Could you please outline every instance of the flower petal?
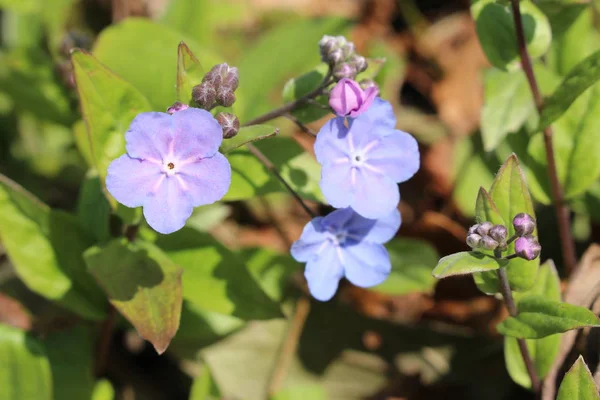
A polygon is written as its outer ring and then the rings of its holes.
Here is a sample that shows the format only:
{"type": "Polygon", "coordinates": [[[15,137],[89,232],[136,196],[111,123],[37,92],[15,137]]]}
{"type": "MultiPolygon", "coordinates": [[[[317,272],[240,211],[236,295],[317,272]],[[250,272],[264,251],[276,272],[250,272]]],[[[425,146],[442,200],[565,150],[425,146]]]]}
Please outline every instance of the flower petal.
{"type": "Polygon", "coordinates": [[[133,158],[148,159],[160,162],[169,154],[169,145],[173,136],[172,118],[169,114],[157,112],[145,112],[137,115],[132,122],[125,136],[127,153],[133,158]]]}
{"type": "Polygon", "coordinates": [[[218,150],[222,142],[222,129],[211,113],[205,110],[196,108],[189,108],[173,114],[174,126],[174,139],[173,149],[175,157],[179,160],[187,160],[191,158],[203,158],[213,156],[218,150]]]}
{"type": "Polygon", "coordinates": [[[167,234],[174,232],[180,229],[184,226],[187,219],[191,216],[193,208],[191,199],[186,192],[182,190],[178,181],[175,176],[165,176],[160,184],[153,194],[148,197],[143,208],[143,212],[147,222],[153,229],[160,233],[167,234]]]}
{"type": "Polygon", "coordinates": [[[353,167],[351,167],[349,162],[338,164],[331,164],[323,167],[321,173],[320,188],[325,198],[329,204],[336,208],[348,207],[350,205],[352,198],[352,194],[354,190],[353,185],[353,167]]]}
{"type": "Polygon", "coordinates": [[[343,118],[338,118],[337,117],[326,122],[318,133],[314,146],[315,154],[318,162],[323,165],[326,165],[340,158],[348,156],[347,145],[341,138],[345,136],[347,129],[344,125],[343,118]]]}
{"type": "Polygon", "coordinates": [[[396,130],[389,135],[384,137],[382,141],[371,149],[368,153],[366,162],[373,167],[381,171],[393,180],[398,183],[406,181],[412,177],[418,170],[420,166],[420,156],[417,141],[409,134],[402,131],[396,130]]]}
{"type": "Polygon", "coordinates": [[[143,205],[148,195],[153,191],[153,187],[158,183],[162,175],[158,165],[150,162],[135,158],[132,158],[125,154],[120,157],[112,161],[108,168],[106,182],[107,191],[120,203],[128,207],[138,207],[143,205]]]}
{"type": "Polygon", "coordinates": [[[366,218],[373,219],[377,219],[385,216],[391,213],[398,205],[400,198],[398,187],[396,183],[386,175],[374,172],[363,167],[357,170],[356,182],[354,186],[354,193],[350,205],[357,213],[366,218]]]}
{"type": "Polygon", "coordinates": [[[343,248],[343,260],[346,278],[355,285],[363,288],[375,286],[385,281],[391,271],[391,263],[388,252],[382,244],[364,243],[343,248]]]}
{"type": "Polygon", "coordinates": [[[339,284],[339,280],[344,276],[344,270],[337,254],[335,246],[329,245],[323,249],[318,258],[310,260],[306,265],[305,274],[311,294],[316,299],[322,301],[327,301],[331,299],[335,293],[339,284]]]}
{"type": "Polygon", "coordinates": [[[192,200],[194,207],[213,203],[223,197],[229,189],[231,181],[231,168],[229,162],[225,156],[218,152],[209,158],[204,158],[199,161],[182,166],[176,177],[180,182],[183,190],[186,191],[192,200]]]}
{"type": "Polygon", "coordinates": [[[370,87],[365,90],[362,94],[362,103],[357,110],[350,113],[350,117],[354,118],[363,113],[367,112],[370,108],[377,95],[380,93],[377,87],[370,87]]]}
{"type": "Polygon", "coordinates": [[[305,226],[299,239],[292,244],[290,252],[294,259],[299,262],[305,262],[317,258],[322,246],[327,240],[327,234],[324,230],[321,224],[324,217],[316,217],[308,223],[305,226]]]}
{"type": "Polygon", "coordinates": [[[382,99],[379,97],[375,97],[372,104],[370,106],[367,111],[359,115],[356,119],[351,122],[353,126],[358,120],[370,120],[372,124],[376,125],[382,128],[387,128],[378,132],[384,135],[389,134],[391,129],[394,129],[396,125],[396,118],[391,103],[382,99]]]}
{"type": "Polygon", "coordinates": [[[375,220],[365,218],[355,212],[347,224],[349,234],[354,237],[361,238],[362,241],[382,244],[387,242],[395,236],[401,224],[401,217],[400,212],[395,208],[390,214],[375,220]]]}

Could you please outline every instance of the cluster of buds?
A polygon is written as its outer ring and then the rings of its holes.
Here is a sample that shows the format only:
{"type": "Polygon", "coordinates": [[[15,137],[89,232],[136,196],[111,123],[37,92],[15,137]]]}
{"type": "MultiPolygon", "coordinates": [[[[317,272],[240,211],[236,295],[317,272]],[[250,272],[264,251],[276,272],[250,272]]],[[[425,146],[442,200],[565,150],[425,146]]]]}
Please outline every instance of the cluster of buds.
{"type": "Polygon", "coordinates": [[[229,67],[225,62],[214,66],[203,78],[201,83],[193,88],[192,93],[193,100],[202,108],[209,110],[218,105],[226,107],[232,106],[236,100],[235,91],[238,87],[239,83],[239,76],[237,68],[233,67],[229,67]]]}
{"type": "Polygon", "coordinates": [[[483,222],[472,226],[469,230],[466,242],[473,250],[506,251],[509,244],[515,241],[515,254],[507,257],[508,258],[519,257],[528,260],[533,260],[538,257],[541,251],[541,247],[536,237],[532,235],[535,229],[536,224],[534,219],[529,214],[521,213],[515,216],[513,220],[513,225],[515,233],[512,237],[508,238],[508,229],[503,225],[495,225],[490,222],[483,222]]]}
{"type": "Polygon", "coordinates": [[[319,44],[321,59],[329,65],[333,73],[333,76],[338,80],[345,78],[350,79],[354,79],[358,73],[365,71],[369,67],[365,58],[356,53],[355,47],[353,43],[348,41],[342,36],[335,37],[326,35],[320,40],[319,44]]]}

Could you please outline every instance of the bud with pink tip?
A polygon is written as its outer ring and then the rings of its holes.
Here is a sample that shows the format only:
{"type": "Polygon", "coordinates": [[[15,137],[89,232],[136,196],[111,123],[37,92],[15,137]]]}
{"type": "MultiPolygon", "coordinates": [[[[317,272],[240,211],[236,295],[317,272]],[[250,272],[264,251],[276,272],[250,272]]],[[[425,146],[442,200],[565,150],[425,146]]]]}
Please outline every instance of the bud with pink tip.
{"type": "Polygon", "coordinates": [[[370,106],[375,98],[378,94],[378,88],[373,87],[363,90],[358,83],[350,79],[342,79],[334,86],[330,93],[329,100],[329,104],[335,113],[340,116],[346,116],[354,118],[366,111],[370,106]]]}
{"type": "Polygon", "coordinates": [[[514,217],[513,221],[513,225],[515,229],[515,233],[519,236],[523,236],[532,234],[535,229],[536,223],[535,219],[529,215],[525,213],[519,213],[514,217]]]}
{"type": "Polygon", "coordinates": [[[515,243],[515,252],[518,256],[522,258],[530,261],[536,259],[539,255],[541,251],[541,247],[539,243],[535,237],[531,235],[527,235],[517,239],[515,243]]]}

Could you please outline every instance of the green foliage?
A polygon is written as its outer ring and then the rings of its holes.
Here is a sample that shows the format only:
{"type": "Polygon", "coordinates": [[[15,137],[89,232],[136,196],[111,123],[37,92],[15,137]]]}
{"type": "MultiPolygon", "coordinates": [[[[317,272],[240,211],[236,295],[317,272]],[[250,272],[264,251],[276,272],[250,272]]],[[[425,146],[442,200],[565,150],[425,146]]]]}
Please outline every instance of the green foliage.
{"type": "Polygon", "coordinates": [[[476,272],[489,271],[493,271],[498,269],[504,265],[504,263],[494,257],[484,254],[476,252],[460,252],[441,258],[432,273],[434,277],[440,279],[452,276],[471,274],[476,272]]]}
{"type": "Polygon", "coordinates": [[[115,396],[115,392],[113,388],[111,383],[107,380],[102,379],[104,380],[100,380],[95,384],[91,400],[114,400],[115,396]]]}
{"type": "Polygon", "coordinates": [[[91,171],[81,185],[77,206],[77,216],[79,223],[89,236],[94,238],[94,241],[101,242],[108,240],[110,234],[109,229],[109,225],[111,208],[103,191],[102,183],[95,171],[91,171]]]}
{"type": "MultiPolygon", "coordinates": [[[[298,99],[314,91],[323,83],[329,67],[325,64],[321,64],[309,72],[295,78],[289,80],[284,86],[282,96],[284,103],[289,103],[298,99]]],[[[315,121],[325,116],[330,113],[328,102],[328,97],[325,95],[320,95],[315,100],[318,104],[311,103],[298,107],[290,112],[301,122],[308,123],[315,121]]]]}
{"type": "Polygon", "coordinates": [[[311,384],[302,385],[294,386],[284,389],[280,391],[271,397],[271,400],[302,400],[306,399],[317,400],[324,400],[328,399],[327,394],[323,387],[321,385],[311,384]]]}
{"type": "MultiPolygon", "coordinates": [[[[546,376],[559,352],[560,344],[560,334],[555,334],[539,339],[527,339],[526,343],[537,374],[542,379],[546,376]]],[[[549,260],[540,267],[536,281],[533,287],[526,292],[520,293],[515,293],[515,299],[523,298],[529,295],[538,295],[550,300],[559,302],[561,300],[560,291],[560,281],[555,267],[553,262],[549,260]]],[[[506,336],[504,339],[504,353],[507,370],[514,381],[525,388],[531,388],[531,381],[521,355],[516,338],[506,336]]]]}
{"type": "Polygon", "coordinates": [[[246,144],[272,137],[279,133],[279,129],[270,125],[254,125],[240,128],[238,134],[232,138],[224,140],[220,148],[220,151],[225,154],[230,152],[246,144]]]}
{"type": "Polygon", "coordinates": [[[0,372],[0,397],[4,400],[21,400],[25,399],[48,400],[53,400],[51,369],[44,346],[36,339],[22,330],[5,325],[0,324],[0,372]]]}
{"type": "MultiPolygon", "coordinates": [[[[519,57],[516,32],[512,10],[509,5],[505,5],[493,0],[475,0],[470,8],[476,23],[477,33],[482,47],[490,63],[497,68],[504,70],[515,70],[519,64],[519,57]]],[[[547,17],[530,1],[521,1],[521,14],[528,51],[532,58],[538,58],[545,54],[550,46],[552,38],[552,32],[547,17]]]]}
{"type": "Polygon", "coordinates": [[[204,71],[200,62],[185,43],[181,42],[178,46],[177,55],[177,73],[176,77],[177,95],[177,100],[184,104],[190,104],[192,100],[192,90],[194,86],[200,84],[204,75],[204,71]]]}
{"type": "Polygon", "coordinates": [[[207,365],[204,365],[199,373],[194,380],[191,391],[190,395],[189,400],[218,400],[222,398],[219,390],[215,382],[207,365]]]}
{"type": "Polygon", "coordinates": [[[519,312],[517,316],[507,318],[496,327],[501,334],[513,337],[522,338],[537,339],[579,328],[591,326],[596,327],[600,326],[600,322],[593,312],[586,308],[548,299],[538,295],[531,295],[523,298],[518,301],[517,306],[519,312]]]}
{"type": "Polygon", "coordinates": [[[90,271],[105,291],[111,303],[136,329],[141,336],[152,343],[158,353],[161,354],[165,351],[179,326],[182,303],[182,269],[176,265],[157,248],[151,244],[142,242],[127,243],[126,239],[116,239],[101,247],[94,247],[85,252],[84,257],[90,271]]]}
{"type": "Polygon", "coordinates": [[[251,275],[269,297],[275,301],[280,302],[284,299],[285,292],[289,285],[292,274],[297,273],[302,270],[302,264],[298,263],[288,254],[283,254],[267,249],[252,249],[241,252],[240,257],[246,261],[246,265],[251,275]]]}
{"type": "Polygon", "coordinates": [[[371,289],[372,290],[391,295],[402,295],[413,292],[429,292],[433,291],[436,281],[431,272],[433,268],[439,260],[439,256],[436,250],[428,243],[420,240],[404,238],[391,240],[386,246],[391,259],[392,269],[390,275],[385,282],[371,289]]]}
{"type": "Polygon", "coordinates": [[[558,391],[557,400],[598,400],[600,397],[598,390],[591,373],[582,356],[579,357],[563,378],[558,391]]]}

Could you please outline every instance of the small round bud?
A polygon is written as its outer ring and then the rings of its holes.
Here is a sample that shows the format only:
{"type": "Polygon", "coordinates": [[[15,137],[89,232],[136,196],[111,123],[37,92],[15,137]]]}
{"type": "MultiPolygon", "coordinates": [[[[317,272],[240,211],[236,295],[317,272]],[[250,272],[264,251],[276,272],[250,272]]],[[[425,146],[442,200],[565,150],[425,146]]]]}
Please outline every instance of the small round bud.
{"type": "Polygon", "coordinates": [[[476,249],[480,247],[482,237],[476,233],[472,233],[467,236],[466,241],[467,245],[473,249],[476,249]]]}
{"type": "Polygon", "coordinates": [[[327,61],[327,54],[336,49],[339,48],[338,42],[336,38],[332,36],[326,35],[324,35],[322,39],[319,42],[319,47],[321,55],[323,61],[327,61]]]}
{"type": "Polygon", "coordinates": [[[225,86],[221,86],[218,91],[217,93],[216,100],[218,104],[223,106],[226,107],[230,107],[235,103],[236,99],[236,97],[233,91],[230,87],[225,86]]]}
{"type": "Polygon", "coordinates": [[[494,225],[489,231],[488,235],[500,244],[505,243],[507,238],[508,232],[507,228],[505,226],[501,225],[494,225]]]}
{"type": "Polygon", "coordinates": [[[192,97],[195,102],[202,108],[209,110],[212,108],[215,102],[217,94],[214,86],[209,82],[204,82],[199,85],[195,86],[192,90],[192,97]]]}
{"type": "Polygon", "coordinates": [[[368,64],[365,58],[359,55],[355,54],[354,54],[349,58],[348,63],[352,64],[358,73],[362,72],[366,70],[368,66],[368,64]]]}
{"type": "Polygon", "coordinates": [[[343,61],[344,58],[343,53],[341,49],[335,49],[328,53],[325,60],[329,65],[334,66],[338,64],[343,61]]]}
{"type": "Polygon", "coordinates": [[[493,225],[491,222],[484,222],[480,224],[479,225],[476,232],[482,236],[484,236],[488,235],[489,232],[493,225]]]}
{"type": "Polygon", "coordinates": [[[220,112],[215,117],[218,122],[221,126],[223,130],[223,139],[229,139],[236,136],[239,131],[240,125],[239,119],[233,114],[224,112],[220,112]]]}
{"type": "Polygon", "coordinates": [[[217,88],[221,85],[222,81],[222,77],[220,73],[220,65],[215,65],[209,72],[205,74],[202,80],[202,83],[206,83],[206,84],[211,86],[216,89],[217,88]]]}
{"type": "Polygon", "coordinates": [[[520,236],[530,235],[535,230],[536,222],[534,218],[529,215],[525,213],[519,213],[514,217],[513,221],[513,225],[515,229],[515,233],[520,236]]]}
{"type": "Polygon", "coordinates": [[[182,111],[189,108],[189,106],[180,102],[177,102],[175,103],[167,109],[167,113],[171,114],[171,115],[175,113],[175,112],[182,111]]]}
{"type": "Polygon", "coordinates": [[[347,42],[349,43],[344,44],[341,48],[343,56],[343,59],[346,60],[350,58],[351,56],[355,54],[355,47],[353,43],[351,42],[347,42]]]}
{"type": "Polygon", "coordinates": [[[481,247],[486,250],[494,250],[499,247],[499,243],[491,237],[489,236],[483,236],[481,242],[481,247]]]}
{"type": "Polygon", "coordinates": [[[531,235],[526,235],[517,239],[515,243],[515,253],[520,257],[530,261],[536,259],[539,255],[541,251],[541,246],[535,237],[531,235]]]}
{"type": "Polygon", "coordinates": [[[235,67],[229,67],[227,72],[225,76],[223,77],[223,81],[222,85],[225,86],[229,87],[231,90],[235,92],[239,85],[239,73],[237,68],[235,67]]]}
{"type": "Polygon", "coordinates": [[[349,79],[353,79],[356,75],[356,71],[351,65],[346,63],[343,63],[338,65],[334,68],[333,75],[338,81],[345,78],[349,79]]]}
{"type": "Polygon", "coordinates": [[[468,235],[469,234],[477,233],[477,231],[479,227],[480,224],[476,224],[472,226],[471,226],[468,231],[468,235]]]}

